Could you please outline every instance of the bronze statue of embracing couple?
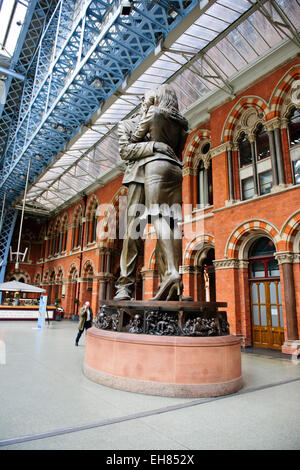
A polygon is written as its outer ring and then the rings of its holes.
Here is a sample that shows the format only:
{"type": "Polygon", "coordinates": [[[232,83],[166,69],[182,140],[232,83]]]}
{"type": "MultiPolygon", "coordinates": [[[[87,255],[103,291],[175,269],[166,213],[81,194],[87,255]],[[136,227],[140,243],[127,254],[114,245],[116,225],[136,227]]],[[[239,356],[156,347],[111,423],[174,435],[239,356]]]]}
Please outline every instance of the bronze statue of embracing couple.
{"type": "Polygon", "coordinates": [[[188,133],[188,121],[179,113],[177,96],[170,85],[162,85],[156,89],[146,92],[143,99],[140,113],[131,118],[120,122],[118,128],[120,152],[121,158],[127,162],[123,183],[128,187],[127,202],[127,221],[126,232],[120,262],[120,276],[116,284],[117,291],[114,300],[130,300],[135,281],[140,238],[137,234],[137,225],[141,235],[147,222],[152,222],[156,233],[157,241],[155,254],[157,265],[161,280],[158,292],[152,300],[181,300],[183,287],[179,271],[179,264],[181,259],[182,245],[181,227],[177,224],[181,219],[182,209],[182,166],[181,157],[188,133]]]}

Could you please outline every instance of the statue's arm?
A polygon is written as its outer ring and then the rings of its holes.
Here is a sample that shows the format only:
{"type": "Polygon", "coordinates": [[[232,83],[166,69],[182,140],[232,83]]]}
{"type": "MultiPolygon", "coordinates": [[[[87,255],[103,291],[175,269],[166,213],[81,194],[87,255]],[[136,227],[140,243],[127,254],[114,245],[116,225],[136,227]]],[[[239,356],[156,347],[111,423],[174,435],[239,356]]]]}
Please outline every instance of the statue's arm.
{"type": "Polygon", "coordinates": [[[150,124],[152,120],[153,116],[153,113],[150,107],[147,114],[142,117],[136,128],[132,134],[130,140],[134,143],[143,141],[145,138],[150,129],[150,124]]]}
{"type": "Polygon", "coordinates": [[[130,142],[130,134],[124,123],[121,121],[118,127],[119,147],[121,159],[127,161],[134,161],[148,156],[152,156],[154,153],[154,142],[147,139],[143,142],[133,143],[130,142]]]}
{"type": "Polygon", "coordinates": [[[120,144],[120,155],[122,160],[129,161],[133,161],[138,160],[142,158],[154,155],[154,144],[153,140],[148,142],[133,143],[129,144],[123,145],[120,144]]]}

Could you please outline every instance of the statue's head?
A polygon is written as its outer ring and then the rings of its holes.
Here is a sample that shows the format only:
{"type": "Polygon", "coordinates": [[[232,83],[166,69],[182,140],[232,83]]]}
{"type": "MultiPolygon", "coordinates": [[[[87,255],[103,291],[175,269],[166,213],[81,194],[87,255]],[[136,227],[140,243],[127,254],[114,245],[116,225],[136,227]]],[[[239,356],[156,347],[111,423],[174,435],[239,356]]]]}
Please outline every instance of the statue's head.
{"type": "Polygon", "coordinates": [[[176,93],[173,88],[169,85],[165,84],[160,86],[153,92],[155,92],[154,99],[154,105],[160,107],[162,107],[166,109],[174,110],[178,111],[178,101],[176,93]]]}

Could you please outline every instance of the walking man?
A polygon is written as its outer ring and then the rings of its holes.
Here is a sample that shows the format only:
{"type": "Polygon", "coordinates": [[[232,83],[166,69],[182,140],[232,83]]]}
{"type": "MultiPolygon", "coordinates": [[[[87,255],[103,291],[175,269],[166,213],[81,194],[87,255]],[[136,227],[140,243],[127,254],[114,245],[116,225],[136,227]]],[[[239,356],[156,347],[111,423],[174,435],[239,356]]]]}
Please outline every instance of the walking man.
{"type": "Polygon", "coordinates": [[[80,310],[79,322],[78,327],[78,333],[75,342],[75,346],[78,346],[78,343],[80,338],[84,331],[85,328],[86,330],[92,326],[93,318],[93,314],[92,310],[90,306],[90,302],[86,301],[84,305],[80,310]]]}

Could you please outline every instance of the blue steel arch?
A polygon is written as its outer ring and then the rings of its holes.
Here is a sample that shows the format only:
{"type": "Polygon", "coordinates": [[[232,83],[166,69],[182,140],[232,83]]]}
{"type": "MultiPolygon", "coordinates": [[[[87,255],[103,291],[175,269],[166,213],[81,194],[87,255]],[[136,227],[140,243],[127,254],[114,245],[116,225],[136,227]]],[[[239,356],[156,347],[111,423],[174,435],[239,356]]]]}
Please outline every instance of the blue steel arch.
{"type": "Polygon", "coordinates": [[[43,33],[40,41],[34,79],[27,86],[32,88],[25,94],[17,126],[6,147],[3,163],[0,197],[6,192],[8,201],[14,201],[24,188],[24,182],[17,177],[25,173],[30,158],[32,163],[30,182],[41,172],[90,118],[120,86],[127,77],[154,51],[158,40],[165,37],[199,2],[195,0],[185,1],[181,0],[172,2],[173,9],[177,9],[177,17],[170,16],[170,2],[142,0],[134,3],[132,14],[128,16],[121,16],[119,2],[115,0],[89,0],[73,25],[72,16],[76,0],[60,0],[57,5],[43,33]],[[96,79],[102,85],[99,89],[93,85],[96,79]]]}

